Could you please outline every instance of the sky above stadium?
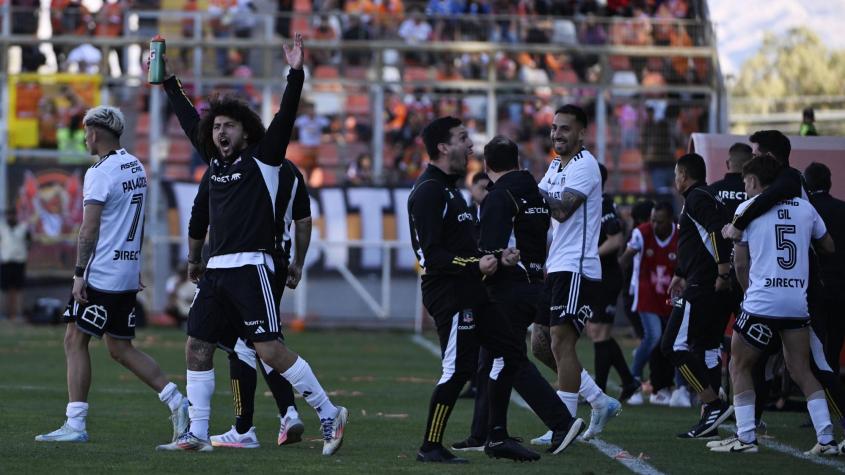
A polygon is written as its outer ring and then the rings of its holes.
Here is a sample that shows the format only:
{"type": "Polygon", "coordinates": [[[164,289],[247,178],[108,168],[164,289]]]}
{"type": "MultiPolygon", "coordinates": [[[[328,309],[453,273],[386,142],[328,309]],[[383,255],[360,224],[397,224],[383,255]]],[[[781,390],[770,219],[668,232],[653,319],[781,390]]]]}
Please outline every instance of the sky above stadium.
{"type": "Polygon", "coordinates": [[[710,13],[716,28],[721,67],[725,74],[737,74],[745,60],[752,56],[760,47],[765,31],[780,34],[792,28],[803,25],[815,31],[829,48],[836,49],[845,48],[845,35],[840,34],[845,22],[845,0],[708,0],[710,13]]]}

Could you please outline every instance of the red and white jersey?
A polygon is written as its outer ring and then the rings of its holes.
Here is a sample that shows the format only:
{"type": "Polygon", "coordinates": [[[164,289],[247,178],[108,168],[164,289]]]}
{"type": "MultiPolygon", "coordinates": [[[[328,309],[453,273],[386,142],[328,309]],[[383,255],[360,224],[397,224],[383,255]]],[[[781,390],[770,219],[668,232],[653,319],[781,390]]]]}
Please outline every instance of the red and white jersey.
{"type": "Polygon", "coordinates": [[[638,251],[639,262],[638,271],[635,275],[636,282],[632,282],[635,286],[633,293],[635,298],[633,311],[654,313],[661,316],[668,316],[671,312],[668,288],[675,270],[677,259],[678,233],[675,226],[672,227],[672,234],[664,240],[659,239],[654,233],[651,223],[644,223],[633,231],[628,247],[638,251]]]}

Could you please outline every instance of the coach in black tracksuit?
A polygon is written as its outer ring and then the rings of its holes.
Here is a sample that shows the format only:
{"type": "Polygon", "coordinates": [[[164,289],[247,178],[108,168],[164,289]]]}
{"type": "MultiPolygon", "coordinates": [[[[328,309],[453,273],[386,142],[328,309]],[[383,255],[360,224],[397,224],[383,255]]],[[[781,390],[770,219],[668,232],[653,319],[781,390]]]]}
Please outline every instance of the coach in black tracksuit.
{"type": "MultiPolygon", "coordinates": [[[[834,304],[833,312],[826,311],[826,295],[838,296],[841,292],[841,288],[835,288],[835,278],[830,282],[824,281],[824,269],[811,247],[810,272],[807,295],[811,324],[811,347],[820,351],[811,351],[811,369],[821,384],[825,387],[832,418],[840,421],[841,425],[845,428],[845,390],[839,380],[839,374],[833,372],[829,359],[839,354],[830,350],[828,342],[830,321],[842,310],[834,304]],[[829,353],[826,358],[820,357],[829,353]]],[[[737,239],[752,221],[766,212],[779,201],[797,197],[801,197],[811,202],[821,215],[824,208],[829,207],[829,203],[824,203],[824,197],[817,194],[807,192],[807,185],[799,170],[789,166],[789,156],[791,152],[791,144],[788,138],[778,130],[763,130],[750,135],[750,140],[755,146],[755,153],[760,155],[769,154],[773,156],[784,165],[774,182],[763,192],[744,210],[743,214],[735,216],[730,226],[726,226],[724,233],[727,238],[737,239]],[[823,203],[817,203],[817,198],[822,198],[823,203]]],[[[834,328],[841,328],[841,322],[833,322],[834,328]]],[[[830,213],[824,222],[836,215],[830,213]]],[[[832,231],[842,226],[833,224],[832,231]]],[[[837,254],[826,259],[834,259],[837,254]]]]}
{"type": "Polygon", "coordinates": [[[501,265],[514,264],[517,254],[506,250],[497,257],[480,251],[473,237],[473,218],[461,193],[456,187],[456,182],[466,171],[468,156],[472,154],[472,143],[462,122],[452,116],[433,120],[421,133],[430,158],[429,166],[416,182],[408,199],[409,224],[413,249],[424,272],[422,279],[423,304],[435,321],[442,351],[442,375],[432,395],[423,443],[416,459],[423,462],[466,463],[465,459],[458,459],[441,444],[448,419],[463,386],[477,368],[479,343],[504,361],[503,369],[489,378],[490,407],[488,441],[484,449],[489,456],[523,460],[538,460],[539,455],[525,448],[508,436],[506,426],[507,410],[514,372],[527,360],[506,318],[488,297],[481,275],[490,275],[501,265]]]}
{"type": "Polygon", "coordinates": [[[674,298],[682,289],[681,298],[676,300],[661,342],[661,349],[670,359],[705,405],[701,420],[689,431],[678,436],[688,438],[697,438],[713,432],[732,412],[732,408],[718,398],[718,383],[711,383],[708,369],[714,367],[709,360],[705,366],[705,355],[720,347],[725,326],[718,301],[726,297],[718,295],[730,286],[730,242],[722,237],[720,231],[728,219],[722,203],[705,183],[706,169],[703,158],[695,153],[685,155],[678,160],[675,171],[675,184],[685,199],[679,222],[678,263],[669,290],[674,298]]]}
{"type": "MultiPolygon", "coordinates": [[[[486,278],[487,292],[491,300],[498,305],[509,319],[511,330],[519,342],[523,354],[527,353],[526,340],[527,329],[532,323],[543,292],[544,268],[546,253],[546,235],[550,222],[549,209],[539,192],[534,178],[528,171],[519,171],[518,150],[517,144],[502,136],[496,136],[484,147],[484,159],[491,182],[488,186],[488,194],[481,206],[480,233],[479,248],[492,253],[515,245],[519,252],[520,260],[516,266],[499,268],[496,273],[486,278]]],[[[582,420],[573,421],[572,416],[554,390],[532,362],[526,360],[514,377],[513,387],[551,430],[573,432],[573,439],[584,425],[582,420]]],[[[489,407],[486,388],[481,385],[476,396],[470,438],[452,445],[454,450],[478,450],[487,438],[486,415],[489,407]]],[[[489,374],[492,369],[498,367],[490,351],[482,347],[480,357],[478,374],[489,374]]]]}

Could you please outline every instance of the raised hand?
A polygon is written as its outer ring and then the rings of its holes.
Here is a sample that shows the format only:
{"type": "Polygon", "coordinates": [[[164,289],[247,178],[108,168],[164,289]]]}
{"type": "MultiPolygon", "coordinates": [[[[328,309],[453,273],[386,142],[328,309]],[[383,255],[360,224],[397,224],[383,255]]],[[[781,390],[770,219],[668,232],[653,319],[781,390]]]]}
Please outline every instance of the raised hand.
{"type": "Polygon", "coordinates": [[[302,69],[303,65],[304,53],[302,45],[302,35],[299,33],[295,33],[294,43],[292,46],[287,44],[283,45],[284,53],[287,61],[291,68],[296,69],[302,69]]]}

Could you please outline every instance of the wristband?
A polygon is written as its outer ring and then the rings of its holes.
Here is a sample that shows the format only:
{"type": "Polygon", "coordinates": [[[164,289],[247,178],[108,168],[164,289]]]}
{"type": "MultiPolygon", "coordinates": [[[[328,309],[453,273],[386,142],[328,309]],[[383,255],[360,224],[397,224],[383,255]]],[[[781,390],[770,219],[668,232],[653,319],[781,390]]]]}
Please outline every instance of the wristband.
{"type": "Polygon", "coordinates": [[[85,267],[80,266],[76,266],[74,270],[74,277],[84,277],[85,269],[85,267]]]}

